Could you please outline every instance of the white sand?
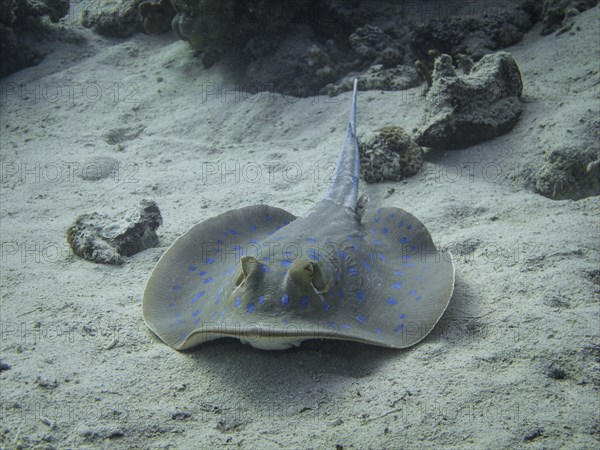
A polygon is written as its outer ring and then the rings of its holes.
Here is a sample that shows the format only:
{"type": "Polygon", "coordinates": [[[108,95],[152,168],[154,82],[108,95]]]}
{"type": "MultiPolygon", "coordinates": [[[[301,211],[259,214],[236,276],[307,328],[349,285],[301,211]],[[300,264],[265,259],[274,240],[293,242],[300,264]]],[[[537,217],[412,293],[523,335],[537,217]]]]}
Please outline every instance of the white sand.
{"type": "MultiPolygon", "coordinates": [[[[4,447],[46,445],[58,448],[212,448],[226,446],[249,448],[347,448],[596,448],[599,444],[599,198],[556,202],[526,190],[513,178],[525,164],[539,164],[544,146],[567,145],[584,117],[598,119],[598,7],[576,17],[580,32],[542,37],[538,24],[519,45],[509,48],[524,74],[526,104],[523,117],[511,133],[473,148],[433,155],[420,174],[404,183],[360,184],[371,197],[371,207],[394,206],[409,210],[426,224],[439,245],[451,247],[456,257],[457,285],[447,313],[428,338],[406,352],[342,342],[309,342],[286,352],[263,352],[229,339],[213,342],[186,353],[178,353],[155,339],[140,318],[144,283],[162,252],[191,225],[233,208],[264,202],[300,215],[323,196],[343,135],[351,95],[297,99],[266,93],[250,98],[235,89],[224,96],[203,94],[236,76],[227,62],[204,71],[186,46],[172,35],[157,37],[138,35],[127,41],[104,40],[84,31],[91,41],[81,46],[59,43],[42,64],[2,79],[1,148],[1,359],[13,368],[0,373],[1,401],[0,443],[4,447]],[[64,230],[78,214],[95,211],[113,213],[135,205],[141,198],[155,199],[162,211],[161,246],[135,255],[122,267],[97,265],[72,256],[66,243],[64,230]],[[97,182],[82,181],[68,167],[85,167],[92,156],[113,156],[121,162],[118,176],[97,182]],[[144,130],[120,147],[106,143],[104,135],[112,129],[144,130]],[[564,380],[548,376],[552,368],[564,371],[564,380]],[[221,179],[221,164],[235,172],[221,179]]],[[[360,92],[358,106],[359,133],[392,123],[411,130],[421,116],[422,100],[417,89],[407,92],[360,92]]]]}

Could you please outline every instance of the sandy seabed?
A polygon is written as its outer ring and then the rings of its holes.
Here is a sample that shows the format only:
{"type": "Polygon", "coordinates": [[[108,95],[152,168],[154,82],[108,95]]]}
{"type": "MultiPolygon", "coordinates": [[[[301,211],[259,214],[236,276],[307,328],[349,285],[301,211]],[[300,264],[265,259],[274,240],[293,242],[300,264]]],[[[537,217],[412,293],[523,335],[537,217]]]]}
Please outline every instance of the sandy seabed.
{"type": "MultiPolygon", "coordinates": [[[[370,198],[370,207],[391,206],[405,208],[426,224],[438,245],[452,249],[456,265],[456,289],[447,311],[428,339],[407,350],[397,351],[348,342],[311,341],[289,351],[263,352],[234,340],[218,340],[184,353],[174,351],[155,338],[142,321],[141,306],[144,284],[163,251],[193,224],[234,208],[265,202],[300,216],[324,195],[345,129],[351,93],[303,98],[261,93],[252,96],[232,84],[232,70],[227,61],[204,71],[185,44],[172,35],[157,37],[137,35],[127,41],[105,40],[90,34],[87,44],[60,43],[42,63],[1,80],[1,344],[1,447],[110,448],[437,448],[598,448],[600,431],[599,197],[554,201],[525,189],[519,177],[524,167],[538,164],[546,146],[568,145],[578,122],[599,115],[598,7],[577,16],[573,33],[541,36],[537,26],[509,50],[523,71],[525,113],[511,133],[468,149],[430,154],[420,173],[402,183],[360,184],[370,198]],[[94,211],[111,214],[130,208],[145,198],[155,200],[161,209],[160,246],[134,255],[121,267],[94,264],[72,255],[64,231],[77,215],[94,211]],[[80,173],[92,170],[98,156],[116,158],[120,163],[110,177],[99,181],[84,181],[80,173]]],[[[393,124],[413,130],[424,108],[420,88],[402,92],[360,91],[358,103],[358,133],[393,124]]]]}

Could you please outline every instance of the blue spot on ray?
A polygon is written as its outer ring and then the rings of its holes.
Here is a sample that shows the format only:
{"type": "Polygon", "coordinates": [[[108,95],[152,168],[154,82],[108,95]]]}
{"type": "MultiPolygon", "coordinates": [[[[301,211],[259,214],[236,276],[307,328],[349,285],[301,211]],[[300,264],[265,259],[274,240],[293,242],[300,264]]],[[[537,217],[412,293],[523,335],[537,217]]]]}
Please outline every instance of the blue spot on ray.
{"type": "Polygon", "coordinates": [[[397,304],[397,300],[393,298],[389,298],[385,301],[390,305],[394,305],[397,304]]]}
{"type": "Polygon", "coordinates": [[[196,275],[201,276],[207,275],[206,274],[207,272],[205,271],[201,271],[196,275]]]}
{"type": "Polygon", "coordinates": [[[206,284],[210,284],[208,283],[212,282],[212,278],[209,277],[205,279],[204,282],[206,284]]]}
{"type": "Polygon", "coordinates": [[[214,258],[207,258],[206,263],[207,264],[211,265],[212,264],[216,261],[215,260],[214,258]]]}
{"type": "Polygon", "coordinates": [[[194,266],[189,266],[188,268],[188,272],[194,272],[196,269],[196,267],[194,266]]]}
{"type": "Polygon", "coordinates": [[[349,325],[344,323],[344,324],[341,325],[342,328],[347,329],[350,327],[349,325]]]}
{"type": "Polygon", "coordinates": [[[358,315],[354,318],[361,324],[365,324],[365,320],[364,316],[360,315],[358,315]]]}
{"type": "Polygon", "coordinates": [[[192,314],[192,317],[196,317],[200,314],[200,310],[199,309],[195,310],[192,314]]]}
{"type": "Polygon", "coordinates": [[[237,296],[234,302],[234,306],[235,308],[239,308],[240,304],[241,304],[241,300],[240,296],[237,296]]]}
{"type": "Polygon", "coordinates": [[[192,299],[192,303],[196,303],[205,293],[205,291],[199,291],[192,299]]]}
{"type": "Polygon", "coordinates": [[[315,249],[309,248],[307,251],[308,257],[313,260],[317,261],[320,260],[320,255],[315,249]]]}
{"type": "Polygon", "coordinates": [[[327,302],[323,302],[322,307],[324,311],[324,312],[328,312],[330,307],[329,303],[327,302]]]}
{"type": "Polygon", "coordinates": [[[289,303],[289,298],[287,294],[283,294],[280,300],[280,305],[282,308],[286,307],[289,303]]]}
{"type": "Polygon", "coordinates": [[[246,307],[246,312],[250,314],[254,312],[255,307],[253,303],[249,303],[246,307]]]}
{"type": "Polygon", "coordinates": [[[362,291],[357,291],[355,295],[356,300],[360,301],[364,300],[365,296],[364,292],[362,291]]]}
{"type": "Polygon", "coordinates": [[[301,307],[306,308],[309,302],[309,298],[306,296],[302,296],[300,300],[300,303],[301,307]]]}
{"type": "Polygon", "coordinates": [[[263,304],[265,300],[265,297],[262,295],[258,297],[258,304],[263,304]]]}
{"type": "Polygon", "coordinates": [[[397,290],[401,289],[402,285],[400,282],[396,282],[391,285],[391,289],[397,290]]]}

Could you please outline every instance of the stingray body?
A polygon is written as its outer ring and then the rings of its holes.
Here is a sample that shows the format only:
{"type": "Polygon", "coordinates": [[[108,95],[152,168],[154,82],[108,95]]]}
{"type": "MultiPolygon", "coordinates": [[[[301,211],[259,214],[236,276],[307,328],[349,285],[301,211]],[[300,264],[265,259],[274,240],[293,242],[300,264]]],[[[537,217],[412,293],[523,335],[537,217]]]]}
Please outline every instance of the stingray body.
{"type": "Polygon", "coordinates": [[[163,255],[148,280],[143,299],[143,316],[150,329],[169,346],[181,350],[221,337],[233,337],[260,349],[284,349],[308,339],[342,339],[395,348],[405,348],[422,340],[436,324],[448,305],[454,286],[454,267],[450,253],[437,250],[428,231],[422,223],[408,212],[398,208],[383,208],[364,214],[366,201],[358,196],[359,159],[355,125],[357,85],[355,80],[350,118],[333,180],[324,199],[300,218],[278,208],[260,205],[231,210],[196,225],[178,239],[163,255]]]}

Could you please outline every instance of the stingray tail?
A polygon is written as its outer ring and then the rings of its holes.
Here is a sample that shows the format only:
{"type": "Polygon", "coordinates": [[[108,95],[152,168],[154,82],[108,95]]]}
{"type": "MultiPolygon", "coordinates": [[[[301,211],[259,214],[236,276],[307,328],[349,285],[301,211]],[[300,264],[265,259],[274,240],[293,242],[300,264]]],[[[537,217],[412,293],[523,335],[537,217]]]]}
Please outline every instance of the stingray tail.
{"type": "Polygon", "coordinates": [[[333,179],[326,194],[325,199],[330,200],[356,211],[358,196],[359,174],[359,167],[360,163],[359,156],[358,143],[356,135],[356,106],[358,79],[354,78],[354,83],[351,109],[345,139],[342,145],[336,167],[333,179]]]}

